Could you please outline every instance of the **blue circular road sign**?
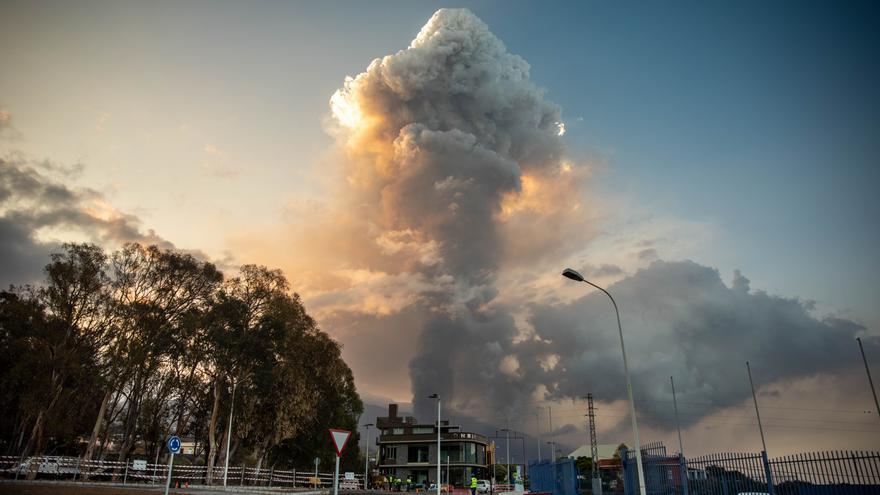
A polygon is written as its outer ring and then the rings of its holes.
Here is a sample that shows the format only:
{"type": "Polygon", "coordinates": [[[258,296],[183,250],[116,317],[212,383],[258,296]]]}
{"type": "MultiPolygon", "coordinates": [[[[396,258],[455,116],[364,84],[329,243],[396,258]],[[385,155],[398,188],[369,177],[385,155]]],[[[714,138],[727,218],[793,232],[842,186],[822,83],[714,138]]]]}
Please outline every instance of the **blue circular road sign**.
{"type": "Polygon", "coordinates": [[[176,436],[172,436],[168,438],[167,444],[168,448],[171,453],[176,454],[180,452],[181,444],[180,438],[176,436]]]}

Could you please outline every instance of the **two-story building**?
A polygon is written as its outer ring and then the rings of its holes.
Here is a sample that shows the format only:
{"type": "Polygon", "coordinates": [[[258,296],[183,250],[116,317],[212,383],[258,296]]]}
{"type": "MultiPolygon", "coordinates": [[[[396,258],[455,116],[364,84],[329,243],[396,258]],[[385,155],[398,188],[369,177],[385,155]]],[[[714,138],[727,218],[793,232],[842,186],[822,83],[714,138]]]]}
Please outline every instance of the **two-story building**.
{"type": "MultiPolygon", "coordinates": [[[[437,459],[437,424],[419,424],[415,418],[398,416],[398,404],[389,404],[388,417],[377,417],[376,426],[381,432],[377,441],[379,448],[378,467],[382,474],[391,475],[404,480],[410,478],[415,483],[431,483],[436,481],[437,459]]],[[[449,421],[441,421],[440,427],[441,445],[440,451],[441,471],[441,482],[461,486],[474,474],[481,479],[487,476],[487,453],[488,441],[487,437],[475,433],[461,432],[459,426],[449,425],[449,421]]]]}

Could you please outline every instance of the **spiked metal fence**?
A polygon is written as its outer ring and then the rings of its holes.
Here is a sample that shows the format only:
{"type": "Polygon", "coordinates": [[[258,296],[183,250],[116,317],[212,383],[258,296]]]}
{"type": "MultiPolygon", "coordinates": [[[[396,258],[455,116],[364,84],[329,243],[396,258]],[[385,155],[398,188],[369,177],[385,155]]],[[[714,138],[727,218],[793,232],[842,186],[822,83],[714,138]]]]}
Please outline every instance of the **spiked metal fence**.
{"type": "MultiPolygon", "coordinates": [[[[770,459],[763,453],[721,453],[686,459],[678,454],[668,454],[661,442],[643,446],[642,454],[647,494],[655,495],[730,495],[753,494],[784,495],[857,495],[880,494],[880,452],[841,451],[804,453],[770,459]]],[[[625,495],[639,494],[634,452],[630,451],[623,456],[625,495]]]]}

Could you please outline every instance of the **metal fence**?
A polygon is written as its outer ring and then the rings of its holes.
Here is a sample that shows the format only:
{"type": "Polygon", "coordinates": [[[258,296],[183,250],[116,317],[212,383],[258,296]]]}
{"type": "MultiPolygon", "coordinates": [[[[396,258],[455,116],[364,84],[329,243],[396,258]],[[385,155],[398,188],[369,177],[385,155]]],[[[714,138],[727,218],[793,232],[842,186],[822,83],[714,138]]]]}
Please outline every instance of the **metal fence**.
{"type": "MultiPolygon", "coordinates": [[[[854,451],[805,453],[770,459],[763,453],[721,453],[686,459],[677,454],[667,454],[664,445],[657,443],[642,447],[642,456],[646,493],[653,495],[729,495],[752,494],[787,495],[855,495],[880,494],[880,452],[858,452],[854,451]]],[[[624,490],[626,495],[637,495],[639,490],[635,456],[633,450],[624,454],[624,490]]]]}
{"type": "Polygon", "coordinates": [[[578,484],[576,463],[574,459],[565,458],[554,462],[550,461],[534,461],[529,463],[529,475],[530,491],[535,492],[550,493],[553,495],[578,495],[578,484]]]}
{"type": "MultiPolygon", "coordinates": [[[[127,484],[164,484],[168,476],[168,464],[98,460],[85,461],[76,457],[37,456],[25,458],[10,456],[0,456],[0,472],[5,478],[24,479],[31,473],[39,479],[64,479],[73,481],[112,482],[127,484]]],[[[230,465],[227,475],[227,485],[248,486],[315,487],[332,487],[334,474],[309,471],[262,469],[230,465]]],[[[206,483],[208,471],[207,466],[176,464],[172,468],[172,485],[202,485],[206,483]]],[[[363,474],[355,474],[353,479],[346,479],[344,473],[340,473],[339,482],[340,489],[356,489],[365,487],[363,474]]],[[[213,468],[213,485],[223,485],[224,466],[213,468]]]]}

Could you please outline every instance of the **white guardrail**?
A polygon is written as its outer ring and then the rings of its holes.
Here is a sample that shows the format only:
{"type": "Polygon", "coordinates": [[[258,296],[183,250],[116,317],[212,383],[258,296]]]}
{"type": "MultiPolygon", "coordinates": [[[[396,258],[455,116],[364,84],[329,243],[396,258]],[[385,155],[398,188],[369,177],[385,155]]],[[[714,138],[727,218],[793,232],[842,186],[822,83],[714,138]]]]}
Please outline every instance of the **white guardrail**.
{"type": "MultiPolygon", "coordinates": [[[[9,479],[26,479],[31,472],[37,479],[62,479],[94,482],[103,481],[127,484],[132,483],[164,484],[168,475],[168,465],[151,463],[143,460],[132,460],[128,462],[104,460],[84,460],[74,457],[50,456],[34,456],[26,458],[11,456],[0,456],[0,476],[9,479]]],[[[262,469],[230,465],[227,477],[227,485],[308,487],[333,487],[333,473],[318,473],[316,478],[314,471],[262,469]]],[[[205,485],[208,470],[206,466],[181,464],[178,457],[172,469],[172,485],[205,485]]],[[[355,474],[353,479],[346,479],[345,474],[340,472],[339,489],[363,489],[363,474],[355,474]]],[[[213,485],[223,484],[224,466],[213,468],[213,485]]]]}

